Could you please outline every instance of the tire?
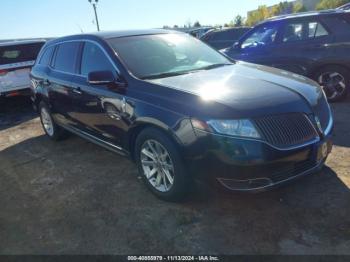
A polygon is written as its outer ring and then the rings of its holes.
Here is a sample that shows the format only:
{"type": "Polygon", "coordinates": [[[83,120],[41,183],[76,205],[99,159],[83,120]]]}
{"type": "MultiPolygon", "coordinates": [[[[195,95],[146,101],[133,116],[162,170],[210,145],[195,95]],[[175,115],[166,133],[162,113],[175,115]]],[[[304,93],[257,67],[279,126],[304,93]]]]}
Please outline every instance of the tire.
{"type": "Polygon", "coordinates": [[[349,89],[350,83],[350,71],[343,67],[335,65],[330,65],[323,68],[319,70],[314,74],[313,79],[320,84],[323,88],[326,94],[327,98],[329,102],[337,102],[342,100],[346,98],[349,89]]]}
{"type": "Polygon", "coordinates": [[[183,200],[188,194],[192,184],[192,180],[187,173],[184,163],[174,142],[164,133],[158,129],[154,128],[145,128],[137,137],[135,147],[135,158],[139,173],[148,188],[154,195],[163,200],[171,202],[177,202],[183,200]],[[172,177],[172,185],[169,176],[172,177]],[[164,156],[168,153],[168,157],[164,156]]]}
{"type": "Polygon", "coordinates": [[[51,112],[49,108],[46,103],[42,102],[39,105],[39,111],[41,123],[46,135],[52,140],[57,141],[61,140],[66,137],[67,133],[67,132],[56,124],[53,119],[51,115],[51,112]]]}

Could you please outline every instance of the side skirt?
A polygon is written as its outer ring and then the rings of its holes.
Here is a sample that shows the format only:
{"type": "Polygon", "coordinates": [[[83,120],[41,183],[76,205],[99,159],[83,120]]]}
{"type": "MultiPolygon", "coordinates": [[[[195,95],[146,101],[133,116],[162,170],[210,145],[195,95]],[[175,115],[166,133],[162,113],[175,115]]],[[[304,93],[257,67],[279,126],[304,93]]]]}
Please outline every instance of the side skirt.
{"type": "Polygon", "coordinates": [[[63,125],[58,125],[61,127],[74,134],[95,144],[105,148],[106,149],[113,152],[123,156],[128,157],[130,156],[129,152],[120,147],[113,144],[105,141],[94,136],[78,129],[70,127],[63,125]]]}

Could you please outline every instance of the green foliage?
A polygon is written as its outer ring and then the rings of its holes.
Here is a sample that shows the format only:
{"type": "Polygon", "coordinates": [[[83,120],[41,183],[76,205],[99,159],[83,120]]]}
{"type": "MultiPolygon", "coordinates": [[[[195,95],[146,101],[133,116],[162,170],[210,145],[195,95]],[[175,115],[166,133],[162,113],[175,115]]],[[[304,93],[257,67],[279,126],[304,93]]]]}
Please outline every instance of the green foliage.
{"type": "Polygon", "coordinates": [[[350,2],[350,0],[321,0],[319,4],[316,7],[317,10],[324,10],[336,8],[340,6],[350,2]]]}
{"type": "Polygon", "coordinates": [[[252,26],[270,17],[270,13],[269,10],[266,5],[261,5],[263,6],[259,6],[258,10],[250,12],[247,18],[246,24],[249,26],[252,26]]]}
{"type": "Polygon", "coordinates": [[[234,20],[233,22],[233,26],[235,27],[239,27],[243,26],[243,17],[241,15],[237,15],[234,20]]]}
{"type": "Polygon", "coordinates": [[[276,16],[285,14],[289,14],[292,13],[294,5],[294,4],[290,2],[284,1],[285,2],[280,2],[280,3],[272,7],[271,12],[270,10],[270,15],[272,16],[276,16]]]}
{"type": "Polygon", "coordinates": [[[200,25],[199,21],[196,21],[193,26],[194,27],[201,27],[201,23],[200,25]]]}
{"type": "MultiPolygon", "coordinates": [[[[265,6],[259,6],[258,10],[249,13],[246,22],[246,26],[253,26],[258,23],[268,18],[273,16],[277,16],[287,14],[303,12],[307,11],[304,5],[300,2],[293,2],[283,1],[278,4],[271,7],[270,9],[265,6]]],[[[318,10],[333,9],[350,2],[350,0],[320,0],[320,1],[316,8],[318,10]]]]}
{"type": "Polygon", "coordinates": [[[296,3],[293,7],[293,13],[305,12],[307,11],[305,7],[302,3],[298,2],[300,3],[296,3]]]}

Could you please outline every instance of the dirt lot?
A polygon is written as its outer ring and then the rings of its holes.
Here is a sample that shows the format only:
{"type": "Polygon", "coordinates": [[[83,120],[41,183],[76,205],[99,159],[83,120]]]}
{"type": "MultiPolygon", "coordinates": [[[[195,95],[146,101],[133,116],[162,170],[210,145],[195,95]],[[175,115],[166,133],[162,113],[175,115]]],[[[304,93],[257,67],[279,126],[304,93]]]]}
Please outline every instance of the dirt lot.
{"type": "Polygon", "coordinates": [[[160,201],[152,196],[142,184],[132,163],[121,157],[74,136],[60,143],[51,142],[44,135],[36,115],[32,113],[28,100],[14,99],[0,106],[0,254],[170,254],[350,254],[350,101],[333,105],[336,120],[335,139],[335,148],[327,163],[327,167],[321,172],[303,179],[292,185],[274,191],[256,195],[241,195],[226,193],[203,186],[198,186],[190,199],[184,204],[171,204],[160,201]]]}

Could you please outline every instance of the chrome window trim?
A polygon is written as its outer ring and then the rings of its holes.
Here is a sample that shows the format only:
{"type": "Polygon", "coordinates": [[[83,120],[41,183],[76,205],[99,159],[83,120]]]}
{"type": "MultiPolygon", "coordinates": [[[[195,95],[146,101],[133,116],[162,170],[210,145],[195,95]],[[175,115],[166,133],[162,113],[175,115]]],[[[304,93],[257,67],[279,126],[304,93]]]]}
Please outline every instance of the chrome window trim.
{"type": "MultiPolygon", "coordinates": [[[[116,71],[118,75],[120,75],[120,71],[104,48],[101,45],[101,44],[96,41],[88,39],[74,39],[76,40],[71,40],[61,41],[53,44],[47,47],[55,47],[61,44],[75,42],[81,42],[79,43],[89,42],[99,47],[107,58],[111,63],[111,64],[116,71]]],[[[48,66],[51,70],[52,70],[56,72],[68,74],[73,76],[86,77],[88,77],[87,76],[75,73],[66,72],[61,70],[58,70],[52,67],[50,63],[48,66]]]]}

